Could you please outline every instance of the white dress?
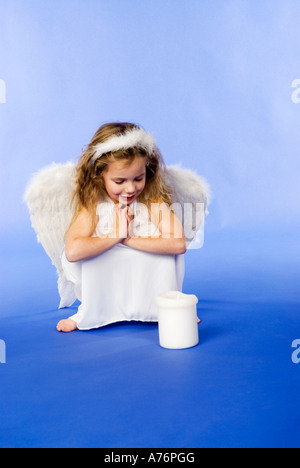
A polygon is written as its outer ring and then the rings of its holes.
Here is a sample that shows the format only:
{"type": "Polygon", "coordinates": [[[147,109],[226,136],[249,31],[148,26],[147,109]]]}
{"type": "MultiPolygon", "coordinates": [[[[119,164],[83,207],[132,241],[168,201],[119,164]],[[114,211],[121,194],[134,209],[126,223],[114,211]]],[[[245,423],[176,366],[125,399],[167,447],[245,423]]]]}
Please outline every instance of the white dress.
{"type": "MultiPolygon", "coordinates": [[[[62,259],[63,268],[68,280],[74,283],[77,297],[81,302],[78,312],[70,318],[76,322],[79,330],[87,330],[100,327],[120,321],[158,321],[158,313],[155,298],[159,293],[176,290],[182,291],[185,270],[184,255],[169,255],[157,254],[139,251],[119,243],[112,248],[94,258],[74,263],[68,262],[64,253],[62,259]]],[[[135,234],[141,237],[159,236],[160,232],[150,219],[147,208],[136,201],[130,204],[135,216],[132,226],[135,234]]],[[[99,216],[99,222],[94,236],[104,235],[113,231],[114,202],[110,199],[105,203],[99,204],[97,212],[99,216]]]]}

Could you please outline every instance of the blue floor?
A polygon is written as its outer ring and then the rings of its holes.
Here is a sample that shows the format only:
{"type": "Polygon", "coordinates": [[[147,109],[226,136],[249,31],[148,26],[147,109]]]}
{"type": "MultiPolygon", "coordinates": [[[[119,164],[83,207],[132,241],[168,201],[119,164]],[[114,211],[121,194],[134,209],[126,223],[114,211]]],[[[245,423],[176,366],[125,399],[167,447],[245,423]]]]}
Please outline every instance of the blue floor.
{"type": "Polygon", "coordinates": [[[7,352],[6,364],[0,364],[0,447],[83,447],[125,448],[259,447],[300,447],[299,376],[300,366],[293,364],[291,342],[300,337],[299,314],[298,258],[293,247],[289,247],[289,254],[277,264],[265,246],[253,259],[253,252],[235,244],[229,259],[219,243],[219,256],[216,242],[208,241],[202,251],[188,252],[186,256],[187,269],[184,292],[192,292],[199,297],[199,316],[203,322],[199,325],[200,345],[189,350],[171,351],[159,347],[157,324],[123,323],[88,332],[78,331],[71,334],[59,334],[55,328],[57,321],[71,314],[69,310],[57,311],[56,273],[41,248],[30,238],[25,252],[2,248],[1,257],[4,273],[1,284],[2,303],[0,339],[5,340],[7,352]],[[271,261],[266,267],[264,254],[271,261]]]}

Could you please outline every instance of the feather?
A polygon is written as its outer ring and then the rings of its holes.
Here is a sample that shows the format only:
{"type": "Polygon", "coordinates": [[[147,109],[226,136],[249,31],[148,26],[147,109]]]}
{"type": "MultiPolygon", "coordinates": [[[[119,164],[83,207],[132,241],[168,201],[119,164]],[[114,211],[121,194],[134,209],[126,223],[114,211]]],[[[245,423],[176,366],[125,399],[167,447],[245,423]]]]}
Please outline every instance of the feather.
{"type": "Polygon", "coordinates": [[[134,147],[139,147],[144,149],[151,154],[156,147],[156,141],[153,135],[149,132],[147,132],[141,128],[135,128],[127,131],[124,135],[117,135],[113,136],[103,143],[100,143],[94,146],[95,153],[91,161],[92,164],[104,154],[109,152],[116,151],[120,149],[126,149],[134,147]]]}
{"type": "Polygon", "coordinates": [[[74,187],[75,175],[75,163],[59,164],[53,164],[45,168],[33,175],[26,189],[24,196],[24,202],[26,202],[29,210],[32,226],[36,233],[38,242],[40,242],[56,268],[58,276],[58,288],[61,300],[58,308],[68,307],[72,305],[76,299],[73,284],[66,280],[62,266],[61,258],[64,247],[64,237],[73,216],[73,211],[71,205],[71,201],[74,187]]]}
{"type": "Polygon", "coordinates": [[[209,214],[207,208],[211,200],[211,192],[210,187],[204,178],[200,177],[197,173],[189,169],[184,169],[178,164],[173,166],[166,166],[163,176],[165,182],[169,190],[173,202],[173,206],[175,213],[183,225],[188,247],[190,247],[202,227],[203,230],[205,214],[209,214]]]}

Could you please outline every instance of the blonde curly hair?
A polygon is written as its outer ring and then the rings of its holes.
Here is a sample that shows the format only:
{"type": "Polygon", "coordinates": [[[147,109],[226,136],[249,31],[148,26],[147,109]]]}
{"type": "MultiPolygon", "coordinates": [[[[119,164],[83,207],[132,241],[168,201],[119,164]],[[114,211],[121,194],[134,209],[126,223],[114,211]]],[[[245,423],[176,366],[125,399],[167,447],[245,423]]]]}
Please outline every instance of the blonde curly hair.
{"type": "Polygon", "coordinates": [[[99,128],[86,148],[81,155],[76,168],[76,174],[75,189],[73,195],[73,201],[75,204],[75,216],[84,207],[92,213],[90,214],[95,214],[98,203],[106,201],[107,195],[103,175],[111,163],[118,161],[125,161],[129,166],[136,157],[143,157],[146,161],[146,185],[139,197],[139,202],[144,204],[150,209],[151,203],[166,203],[170,206],[172,202],[169,190],[163,179],[163,172],[166,167],[161,154],[158,148],[150,154],[145,149],[132,147],[127,149],[122,149],[104,154],[101,158],[97,159],[95,163],[91,163],[95,152],[95,145],[103,143],[112,137],[122,135],[129,130],[141,127],[131,123],[108,123],[103,125],[99,128]]]}

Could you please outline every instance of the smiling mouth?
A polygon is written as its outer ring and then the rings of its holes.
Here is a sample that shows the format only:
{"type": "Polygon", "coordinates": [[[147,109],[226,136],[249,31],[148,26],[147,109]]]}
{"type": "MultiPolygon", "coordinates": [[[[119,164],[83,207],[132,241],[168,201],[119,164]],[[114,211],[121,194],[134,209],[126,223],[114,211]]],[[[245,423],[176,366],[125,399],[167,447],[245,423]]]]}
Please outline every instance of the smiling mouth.
{"type": "Polygon", "coordinates": [[[120,196],[121,203],[124,203],[128,205],[135,199],[135,195],[131,197],[124,196],[120,196]]]}

